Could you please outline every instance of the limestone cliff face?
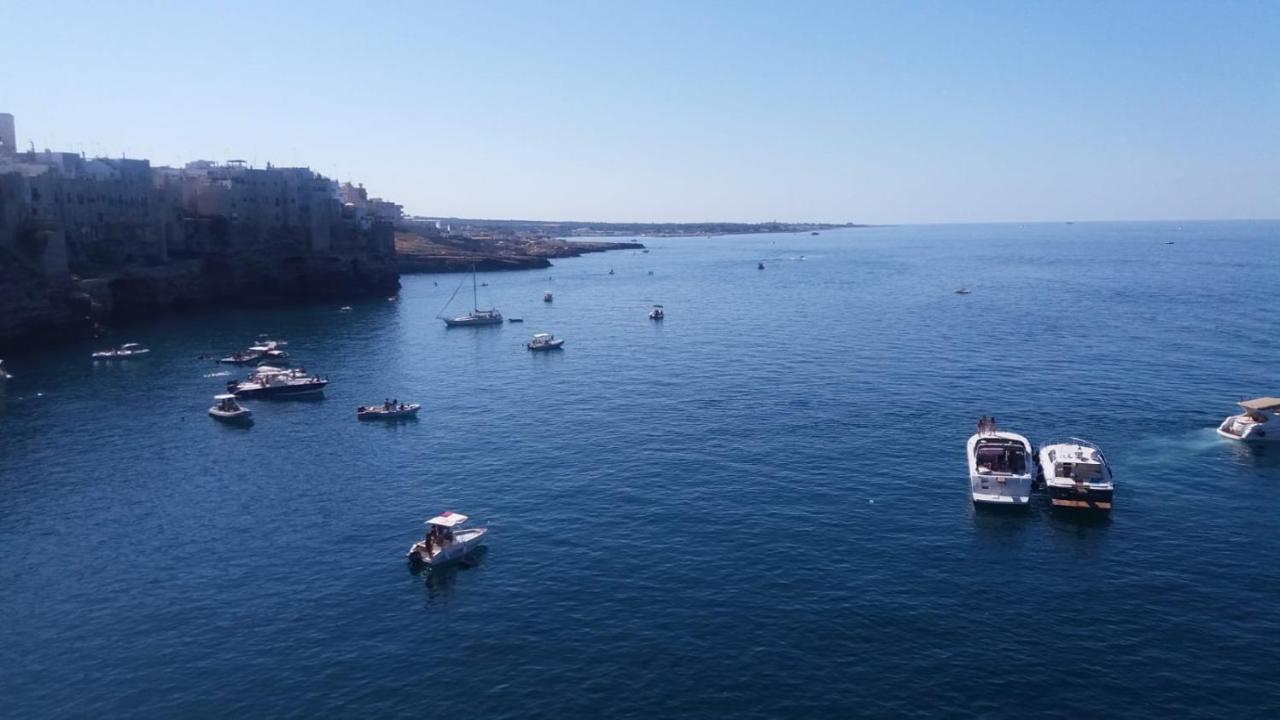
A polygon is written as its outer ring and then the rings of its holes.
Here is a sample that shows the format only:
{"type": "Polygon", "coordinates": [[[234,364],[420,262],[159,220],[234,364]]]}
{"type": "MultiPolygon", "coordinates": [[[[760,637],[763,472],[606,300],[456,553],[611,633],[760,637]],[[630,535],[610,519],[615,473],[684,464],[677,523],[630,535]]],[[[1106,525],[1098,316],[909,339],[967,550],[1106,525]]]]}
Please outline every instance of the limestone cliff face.
{"type": "Polygon", "coordinates": [[[103,180],[64,177],[52,170],[35,176],[0,171],[0,350],[51,338],[82,336],[114,318],[134,317],[168,309],[217,303],[263,302],[275,299],[336,298],[392,294],[400,287],[392,223],[362,215],[337,201],[310,171],[260,175],[233,185],[229,180],[225,213],[199,214],[171,179],[151,175],[149,166],[126,166],[120,177],[103,180]]]}

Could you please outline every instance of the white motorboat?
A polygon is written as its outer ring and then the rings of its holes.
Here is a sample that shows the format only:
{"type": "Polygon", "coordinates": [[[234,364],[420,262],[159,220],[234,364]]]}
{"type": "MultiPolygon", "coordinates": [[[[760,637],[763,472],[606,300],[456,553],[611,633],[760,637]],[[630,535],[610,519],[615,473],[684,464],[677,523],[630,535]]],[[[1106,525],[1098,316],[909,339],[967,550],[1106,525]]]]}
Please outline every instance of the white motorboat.
{"type": "Polygon", "coordinates": [[[1026,506],[1030,501],[1034,461],[1031,445],[1026,438],[1015,433],[1000,431],[984,431],[970,437],[967,444],[968,465],[970,476],[972,502],[976,504],[989,504],[1015,506],[1026,506]]]}
{"type": "Polygon", "coordinates": [[[95,360],[106,360],[127,359],[141,357],[149,354],[150,349],[137,343],[127,343],[117,348],[113,348],[95,352],[90,356],[95,360]]]}
{"type": "Polygon", "coordinates": [[[343,306],[339,308],[339,311],[343,313],[348,313],[353,311],[353,310],[352,306],[343,306]]]}
{"type": "MultiPolygon", "coordinates": [[[[478,308],[478,301],[475,266],[473,263],[473,307],[472,311],[464,315],[453,317],[442,317],[447,327],[470,326],[479,326],[502,325],[503,317],[497,309],[482,310],[478,308]]],[[[454,295],[458,294],[456,288],[454,295]]],[[[453,298],[451,295],[450,302],[453,298]]]]}
{"type": "Polygon", "coordinates": [[[11,378],[12,376],[7,370],[2,359],[0,359],[0,380],[6,380],[11,378]]]}
{"type": "Polygon", "coordinates": [[[545,351],[561,349],[564,344],[565,340],[556,338],[551,333],[536,333],[527,344],[527,348],[532,351],[545,351]]]}
{"type": "Polygon", "coordinates": [[[255,347],[242,351],[237,351],[228,356],[219,359],[218,362],[225,364],[249,364],[263,359],[263,354],[255,347]]]}
{"type": "Polygon", "coordinates": [[[388,402],[378,405],[360,406],[356,412],[357,420],[389,420],[411,418],[416,416],[420,408],[420,404],[412,403],[395,403],[388,402]]]}
{"type": "Polygon", "coordinates": [[[479,545],[481,538],[487,533],[487,528],[455,529],[468,520],[467,516],[450,511],[446,511],[426,521],[428,530],[423,539],[412,546],[407,555],[410,563],[416,567],[436,567],[466,558],[479,545]]]}
{"type": "Polygon", "coordinates": [[[543,300],[545,303],[549,303],[553,302],[553,293],[550,291],[546,291],[543,296],[543,300]]]}
{"type": "Polygon", "coordinates": [[[235,394],[219,394],[214,397],[214,405],[210,407],[208,411],[209,415],[221,421],[228,422],[245,422],[251,420],[252,412],[237,403],[235,394]]]}
{"type": "Polygon", "coordinates": [[[239,397],[300,397],[321,394],[328,383],[326,379],[309,375],[303,370],[292,370],[269,366],[259,366],[246,380],[238,381],[232,380],[227,383],[227,392],[239,397]]]}
{"type": "Polygon", "coordinates": [[[665,317],[664,307],[659,304],[655,304],[650,312],[648,316],[651,320],[663,320],[665,317]]]}
{"type": "Polygon", "coordinates": [[[1044,443],[1039,450],[1039,463],[1052,506],[1057,508],[1105,511],[1111,511],[1114,488],[1112,472],[1100,448],[1088,441],[1077,438],[1067,438],[1044,443]]]}
{"type": "Polygon", "coordinates": [[[265,341],[250,347],[243,351],[238,351],[229,356],[222,358],[217,362],[228,364],[248,364],[261,361],[272,362],[279,364],[288,364],[289,354],[280,348],[281,343],[274,341],[265,341]]]}
{"type": "Polygon", "coordinates": [[[1280,398],[1272,397],[1263,397],[1238,402],[1242,413],[1228,417],[1218,426],[1217,433],[1221,436],[1233,440],[1255,442],[1280,440],[1280,398]]]}

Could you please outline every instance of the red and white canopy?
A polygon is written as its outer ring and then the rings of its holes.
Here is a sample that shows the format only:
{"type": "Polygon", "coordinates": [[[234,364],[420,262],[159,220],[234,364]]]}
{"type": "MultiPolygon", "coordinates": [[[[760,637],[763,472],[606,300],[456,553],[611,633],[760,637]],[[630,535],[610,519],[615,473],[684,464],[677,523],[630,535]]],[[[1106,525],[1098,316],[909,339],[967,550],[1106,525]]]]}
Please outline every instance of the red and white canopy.
{"type": "Polygon", "coordinates": [[[428,520],[426,524],[449,528],[464,523],[469,519],[468,516],[450,511],[445,511],[439,515],[428,520]]]}

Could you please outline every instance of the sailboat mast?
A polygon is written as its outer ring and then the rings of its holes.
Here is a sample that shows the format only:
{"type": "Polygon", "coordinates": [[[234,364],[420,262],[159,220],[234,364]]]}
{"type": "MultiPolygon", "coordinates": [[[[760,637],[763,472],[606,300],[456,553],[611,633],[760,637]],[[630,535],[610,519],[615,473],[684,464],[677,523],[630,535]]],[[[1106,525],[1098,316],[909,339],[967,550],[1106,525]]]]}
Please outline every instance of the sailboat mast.
{"type": "Polygon", "coordinates": [[[478,299],[476,283],[476,267],[473,262],[473,310],[478,311],[478,299]]]}

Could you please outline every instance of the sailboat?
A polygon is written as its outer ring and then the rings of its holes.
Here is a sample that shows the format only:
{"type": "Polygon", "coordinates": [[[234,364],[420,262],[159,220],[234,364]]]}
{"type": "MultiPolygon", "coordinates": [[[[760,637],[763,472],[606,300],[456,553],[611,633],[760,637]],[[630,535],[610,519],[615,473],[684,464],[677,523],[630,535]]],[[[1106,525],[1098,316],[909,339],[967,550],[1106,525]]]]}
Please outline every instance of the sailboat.
{"type": "MultiPolygon", "coordinates": [[[[473,278],[473,310],[465,315],[454,317],[442,317],[446,325],[450,327],[457,326],[472,326],[499,325],[503,323],[503,317],[497,309],[479,310],[478,301],[475,264],[473,264],[472,272],[473,278]]],[[[453,295],[457,295],[457,289],[453,295]]]]}

